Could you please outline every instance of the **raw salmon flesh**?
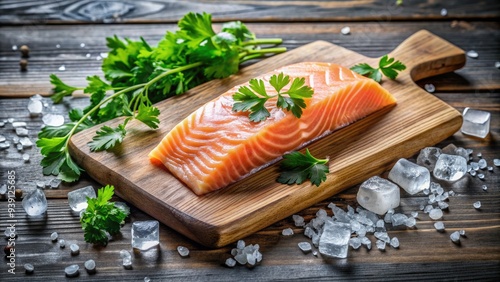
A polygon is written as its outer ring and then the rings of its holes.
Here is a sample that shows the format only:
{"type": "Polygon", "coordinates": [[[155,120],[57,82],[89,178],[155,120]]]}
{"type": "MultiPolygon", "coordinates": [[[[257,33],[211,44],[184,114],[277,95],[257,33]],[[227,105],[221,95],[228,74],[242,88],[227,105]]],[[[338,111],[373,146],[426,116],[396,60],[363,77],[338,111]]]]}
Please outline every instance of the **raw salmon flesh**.
{"type": "Polygon", "coordinates": [[[286,66],[257,78],[264,80],[268,94],[277,94],[268,81],[271,76],[282,72],[292,80],[296,77],[305,77],[305,84],[313,88],[314,92],[312,98],[306,99],[306,106],[300,119],[289,112],[276,108],[276,99],[270,100],[265,105],[272,115],[262,122],[252,122],[248,116],[249,112],[235,112],[231,109],[234,103],[232,97],[241,85],[235,87],[201,107],[175,126],[149,154],[150,161],[157,165],[163,165],[195,193],[201,195],[220,189],[257,170],[289,152],[295,150],[316,139],[354,122],[380,109],[396,104],[395,98],[386,90],[373,80],[362,76],[342,66],[326,63],[305,62],[286,66]]]}

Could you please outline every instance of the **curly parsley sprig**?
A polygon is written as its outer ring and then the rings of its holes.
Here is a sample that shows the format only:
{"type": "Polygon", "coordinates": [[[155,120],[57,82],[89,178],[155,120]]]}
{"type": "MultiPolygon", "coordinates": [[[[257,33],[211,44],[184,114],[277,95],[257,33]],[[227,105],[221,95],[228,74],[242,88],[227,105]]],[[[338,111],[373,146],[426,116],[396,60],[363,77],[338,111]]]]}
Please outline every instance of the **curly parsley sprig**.
{"type": "Polygon", "coordinates": [[[226,77],[237,72],[241,63],[268,55],[286,51],[285,47],[261,46],[281,44],[282,39],[259,39],[242,23],[238,21],[224,23],[219,33],[214,32],[210,14],[202,14],[188,13],[178,22],[179,30],[175,32],[167,32],[164,38],[155,46],[151,46],[142,38],[135,41],[126,38],[122,40],[116,36],[106,38],[109,53],[102,63],[102,68],[105,80],[95,75],[87,77],[87,87],[74,87],[66,84],[53,73],[49,80],[54,87],[53,102],[61,102],[66,96],[70,96],[78,89],[89,95],[90,104],[83,109],[72,109],[69,113],[70,122],[58,127],[48,126],[42,129],[38,136],[37,146],[41,149],[43,157],[41,164],[45,175],[55,175],[67,182],[76,181],[83,170],[74,161],[68,152],[68,144],[71,136],[80,131],[118,117],[125,117],[122,123],[114,128],[103,126],[98,130],[89,145],[92,151],[108,150],[121,143],[127,134],[126,126],[130,120],[137,119],[151,129],[158,129],[160,111],[152,104],[169,97],[181,94],[198,85],[213,79],[226,77]]]}
{"type": "Polygon", "coordinates": [[[380,83],[382,78],[382,74],[391,79],[396,79],[398,75],[398,71],[402,71],[406,69],[406,67],[401,61],[397,61],[393,58],[389,58],[387,54],[380,59],[378,68],[374,68],[366,63],[361,63],[351,67],[351,70],[365,76],[367,76],[380,83]]]}
{"type": "Polygon", "coordinates": [[[302,114],[302,109],[307,108],[304,99],[311,98],[314,92],[313,89],[305,84],[305,78],[295,78],[288,89],[284,91],[284,87],[290,83],[290,77],[281,73],[270,77],[269,84],[276,90],[277,94],[273,95],[268,94],[263,79],[251,79],[248,86],[241,86],[236,93],[232,96],[234,101],[236,101],[233,105],[232,109],[237,112],[242,111],[246,111],[250,112],[249,119],[254,122],[259,122],[264,120],[271,115],[265,106],[265,104],[269,99],[277,97],[277,107],[289,111],[299,119],[302,114]]]}
{"type": "Polygon", "coordinates": [[[98,192],[97,198],[91,198],[87,197],[88,206],[82,214],[80,220],[84,234],[85,241],[90,243],[107,245],[108,240],[108,234],[113,235],[117,234],[124,223],[125,218],[128,216],[128,211],[120,208],[110,201],[114,193],[114,186],[108,185],[99,189],[98,192]]]}

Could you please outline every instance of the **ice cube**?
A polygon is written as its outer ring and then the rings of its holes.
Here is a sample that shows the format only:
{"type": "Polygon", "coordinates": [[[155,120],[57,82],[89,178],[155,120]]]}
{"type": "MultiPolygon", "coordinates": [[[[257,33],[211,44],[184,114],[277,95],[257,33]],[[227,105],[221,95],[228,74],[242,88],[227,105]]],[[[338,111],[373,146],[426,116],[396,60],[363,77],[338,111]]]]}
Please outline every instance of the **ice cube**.
{"type": "Polygon", "coordinates": [[[79,246],[76,244],[71,244],[69,248],[70,248],[71,255],[78,255],[80,251],[80,250],[79,246]]]}
{"type": "Polygon", "coordinates": [[[409,161],[401,157],[393,167],[389,173],[388,178],[397,184],[410,194],[415,194],[427,188],[429,188],[430,184],[430,174],[427,168],[420,166],[409,161]]]}
{"type": "Polygon", "coordinates": [[[490,128],[490,112],[472,109],[467,107],[463,112],[463,121],[461,129],[461,132],[465,134],[475,136],[480,138],[484,138],[488,135],[490,128]]]}
{"type": "Polygon", "coordinates": [[[29,216],[38,216],[46,212],[47,208],[47,201],[44,192],[40,189],[35,189],[29,193],[24,197],[22,201],[22,205],[24,209],[29,216]]]}
{"type": "Polygon", "coordinates": [[[375,213],[382,215],[386,213],[390,209],[398,207],[400,203],[400,191],[398,186],[391,182],[378,176],[375,176],[370,178],[361,184],[357,194],[357,200],[360,205],[364,208],[375,213]]]}
{"type": "Polygon", "coordinates": [[[183,246],[178,246],[177,249],[178,252],[181,257],[185,257],[189,256],[189,252],[190,252],[188,248],[183,246]]]}
{"type": "Polygon", "coordinates": [[[96,198],[96,194],[94,188],[91,186],[85,186],[87,187],[80,188],[67,193],[68,199],[68,203],[71,209],[74,211],[78,212],[82,210],[87,208],[88,205],[86,197],[92,198],[96,198]]]}
{"type": "Polygon", "coordinates": [[[433,170],[439,156],[442,153],[440,148],[434,147],[426,147],[422,149],[421,149],[416,161],[418,165],[426,167],[429,171],[433,170]]]}
{"type": "Polygon", "coordinates": [[[396,249],[399,248],[400,244],[398,238],[396,237],[392,237],[394,238],[391,238],[390,242],[390,246],[396,249]]]}
{"type": "Polygon", "coordinates": [[[282,235],[285,236],[290,236],[294,234],[293,230],[290,228],[286,228],[282,230],[282,235]]]}
{"type": "Polygon", "coordinates": [[[460,242],[460,235],[459,231],[453,231],[455,232],[451,233],[450,237],[451,241],[457,244],[461,243],[460,242]]]}
{"type": "Polygon", "coordinates": [[[52,126],[60,126],[64,124],[64,118],[62,115],[52,114],[48,113],[50,114],[45,114],[42,119],[42,120],[45,125],[52,126]]]}
{"type": "Polygon", "coordinates": [[[34,271],[34,266],[32,264],[28,263],[26,263],[25,265],[24,263],[24,268],[26,273],[28,274],[32,274],[34,271]]]}
{"type": "Polygon", "coordinates": [[[131,233],[131,237],[132,237],[131,241],[132,247],[141,250],[147,250],[159,244],[159,222],[155,220],[149,220],[147,221],[137,221],[132,224],[131,233]]]}
{"type": "Polygon", "coordinates": [[[340,222],[336,222],[328,220],[325,223],[324,229],[319,242],[319,252],[327,256],[342,258],[347,258],[348,244],[351,234],[350,224],[340,222]]]}
{"type": "Polygon", "coordinates": [[[96,269],[96,264],[94,260],[90,259],[86,261],[85,260],[84,266],[88,273],[91,274],[95,273],[96,269]]]}
{"type": "Polygon", "coordinates": [[[442,221],[438,221],[434,223],[434,226],[437,231],[442,232],[445,230],[445,226],[443,222],[442,221]]]}
{"type": "Polygon", "coordinates": [[[434,220],[438,220],[438,219],[442,218],[443,214],[442,210],[438,208],[433,208],[433,209],[429,211],[429,217],[434,220]]]}
{"type": "Polygon", "coordinates": [[[232,258],[227,258],[225,262],[226,266],[231,267],[231,268],[235,266],[236,264],[236,260],[235,260],[232,258]]]}
{"type": "Polygon", "coordinates": [[[467,170],[467,162],[465,158],[461,156],[451,155],[445,154],[441,154],[439,157],[433,172],[434,175],[437,179],[449,181],[454,181],[458,180],[464,176],[467,170]]]}
{"type": "Polygon", "coordinates": [[[300,249],[305,253],[307,253],[311,251],[312,249],[311,244],[308,242],[301,242],[298,244],[299,248],[300,249]]]}

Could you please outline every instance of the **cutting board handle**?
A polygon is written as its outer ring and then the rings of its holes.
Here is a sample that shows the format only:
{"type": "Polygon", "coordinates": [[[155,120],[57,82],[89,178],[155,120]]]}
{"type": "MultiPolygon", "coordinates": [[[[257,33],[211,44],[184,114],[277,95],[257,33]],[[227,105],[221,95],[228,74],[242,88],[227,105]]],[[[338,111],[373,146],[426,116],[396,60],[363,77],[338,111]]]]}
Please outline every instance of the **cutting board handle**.
{"type": "Polygon", "coordinates": [[[432,76],[454,71],[464,66],[466,61],[465,52],[456,46],[426,30],[420,30],[405,40],[395,49],[388,55],[404,63],[408,68],[404,71],[415,81],[432,76]]]}

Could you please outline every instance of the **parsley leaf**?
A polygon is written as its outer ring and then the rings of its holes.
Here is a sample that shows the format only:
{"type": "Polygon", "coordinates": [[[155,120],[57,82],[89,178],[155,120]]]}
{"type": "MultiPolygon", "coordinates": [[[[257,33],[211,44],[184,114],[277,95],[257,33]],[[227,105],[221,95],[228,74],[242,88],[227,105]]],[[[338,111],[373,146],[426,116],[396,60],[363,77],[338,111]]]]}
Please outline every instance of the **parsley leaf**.
{"type": "Polygon", "coordinates": [[[98,151],[107,150],[122,142],[126,134],[125,126],[126,122],[123,124],[119,124],[116,128],[112,128],[108,126],[102,126],[101,129],[96,132],[96,136],[94,136],[92,140],[88,144],[91,151],[98,151]]]}
{"type": "Polygon", "coordinates": [[[302,109],[306,108],[305,98],[311,98],[314,92],[313,89],[305,84],[305,78],[295,78],[287,91],[282,89],[290,83],[290,77],[281,73],[270,77],[269,84],[277,91],[276,95],[268,95],[263,79],[251,79],[248,86],[241,86],[233,96],[233,100],[236,101],[233,105],[233,111],[237,112],[242,111],[250,111],[249,119],[254,122],[259,122],[264,120],[271,115],[265,107],[265,103],[272,98],[277,97],[276,107],[290,111],[295,117],[300,118],[302,114],[302,109]]]}
{"type": "Polygon", "coordinates": [[[125,219],[128,215],[128,212],[116,206],[113,202],[109,202],[114,194],[114,186],[108,185],[99,189],[98,192],[97,198],[91,198],[87,197],[87,201],[88,205],[82,214],[80,221],[84,232],[84,238],[86,242],[106,245],[108,241],[107,233],[113,235],[118,233],[125,219]]]}
{"type": "Polygon", "coordinates": [[[406,67],[401,61],[397,61],[393,58],[389,58],[387,54],[379,60],[379,67],[377,68],[372,67],[366,63],[361,63],[354,66],[349,69],[360,74],[368,77],[380,83],[382,78],[382,74],[391,79],[396,79],[398,75],[398,71],[402,71],[406,69],[406,67]]]}
{"type": "Polygon", "coordinates": [[[301,184],[308,179],[310,179],[311,183],[317,186],[322,182],[326,180],[326,175],[329,171],[328,163],[329,159],[318,159],[311,155],[311,154],[307,148],[305,154],[296,151],[283,156],[283,160],[280,166],[281,172],[277,180],[279,183],[288,184],[301,184]]]}
{"type": "Polygon", "coordinates": [[[140,104],[139,108],[138,113],[135,117],[138,121],[139,120],[151,128],[154,129],[158,128],[159,121],[158,117],[160,113],[159,109],[153,106],[147,106],[143,104],[140,104]]]}
{"type": "Polygon", "coordinates": [[[58,103],[62,101],[64,97],[69,96],[71,96],[74,91],[79,90],[82,88],[74,87],[70,86],[64,83],[57,75],[53,74],[52,74],[48,77],[50,77],[50,82],[53,86],[54,84],[54,90],[53,88],[54,93],[51,97],[52,100],[56,103],[58,103]]]}

